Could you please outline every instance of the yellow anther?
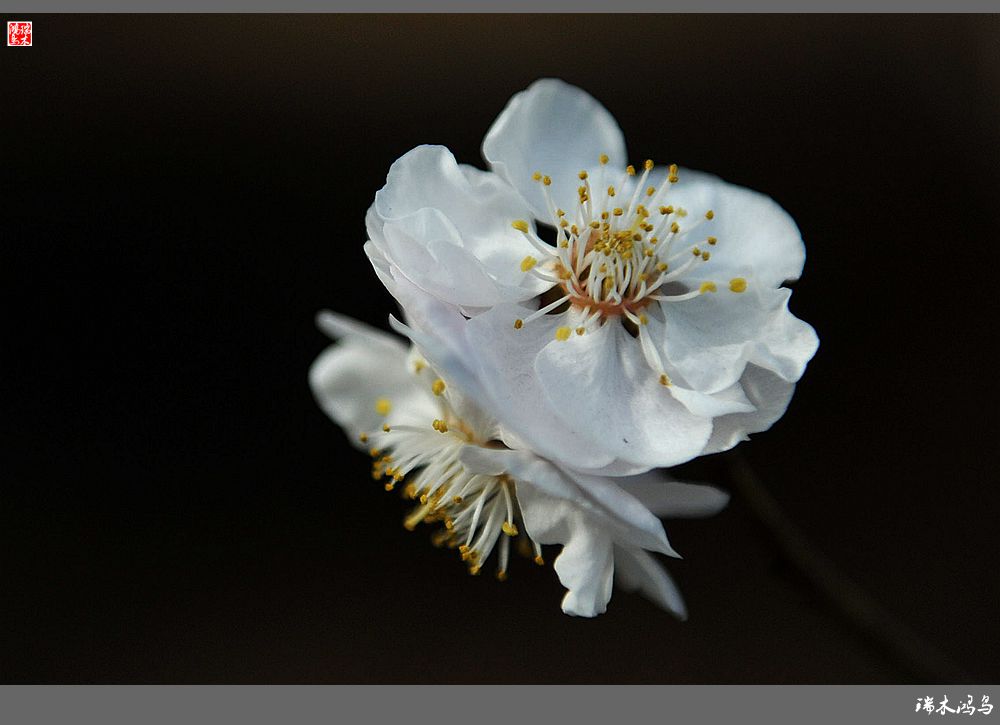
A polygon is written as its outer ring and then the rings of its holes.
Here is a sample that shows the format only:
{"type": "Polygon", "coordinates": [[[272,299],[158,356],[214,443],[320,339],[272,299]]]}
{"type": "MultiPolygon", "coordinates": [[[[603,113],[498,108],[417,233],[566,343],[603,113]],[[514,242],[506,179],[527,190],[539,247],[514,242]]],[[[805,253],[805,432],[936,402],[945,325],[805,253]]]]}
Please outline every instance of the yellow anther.
{"type": "Polygon", "coordinates": [[[388,399],[384,398],[379,398],[375,404],[375,411],[380,415],[386,416],[391,410],[391,403],[388,399]]]}
{"type": "Polygon", "coordinates": [[[656,265],[656,269],[661,272],[666,272],[669,267],[668,263],[662,262],[661,262],[656,265]]]}
{"type": "Polygon", "coordinates": [[[646,195],[650,197],[654,195],[656,191],[655,187],[651,186],[649,186],[646,190],[646,195]]]}
{"type": "Polygon", "coordinates": [[[521,319],[516,319],[514,322],[514,329],[521,329],[523,326],[523,320],[521,319]]]}
{"type": "Polygon", "coordinates": [[[679,170],[677,165],[675,164],[670,164],[669,167],[669,174],[672,175],[677,175],[679,170]]]}
{"type": "Polygon", "coordinates": [[[542,178],[542,174],[537,171],[532,174],[532,179],[535,181],[540,181],[542,178]]]}
{"type": "Polygon", "coordinates": [[[598,229],[600,226],[600,222],[599,222],[595,220],[595,221],[590,222],[589,226],[593,229],[598,229]]]}
{"type": "Polygon", "coordinates": [[[713,293],[717,291],[716,283],[710,281],[706,281],[701,284],[699,288],[699,292],[703,294],[709,292],[713,293]]]}
{"type": "Polygon", "coordinates": [[[415,360],[414,363],[414,369],[416,373],[420,373],[426,366],[425,361],[421,360],[415,360]]]}
{"type": "Polygon", "coordinates": [[[542,177],[542,181],[543,185],[548,186],[552,185],[551,184],[551,178],[547,175],[542,177]]]}
{"type": "Polygon", "coordinates": [[[710,258],[710,252],[706,251],[703,251],[701,255],[702,260],[707,262],[710,258]]]}
{"type": "Polygon", "coordinates": [[[454,521],[450,518],[446,518],[444,522],[445,528],[449,530],[455,529],[454,528],[454,521]]]}
{"type": "Polygon", "coordinates": [[[626,172],[629,176],[633,176],[636,174],[636,170],[634,166],[629,164],[626,168],[626,172]]]}
{"type": "Polygon", "coordinates": [[[561,209],[557,209],[556,214],[557,212],[557,216],[561,217],[565,216],[566,212],[565,211],[561,209]]]}
{"type": "Polygon", "coordinates": [[[538,260],[534,257],[530,255],[528,255],[521,261],[520,266],[522,272],[527,272],[533,268],[537,263],[538,260]]]}
{"type": "Polygon", "coordinates": [[[701,255],[701,251],[699,247],[695,246],[692,250],[693,256],[697,256],[696,257],[701,255]]]}
{"type": "Polygon", "coordinates": [[[647,171],[651,171],[654,167],[654,163],[651,159],[647,159],[644,163],[644,169],[647,171]]]}
{"type": "Polygon", "coordinates": [[[746,279],[739,277],[730,280],[729,284],[729,288],[732,292],[736,293],[740,293],[744,292],[747,288],[747,283],[746,279]]]}
{"type": "Polygon", "coordinates": [[[359,436],[359,438],[360,442],[365,443],[367,443],[369,438],[367,434],[362,432],[359,436]]]}
{"type": "Polygon", "coordinates": [[[571,331],[569,327],[561,326],[556,329],[555,334],[555,339],[559,341],[566,341],[570,337],[571,331]]]}
{"type": "Polygon", "coordinates": [[[469,573],[474,576],[479,574],[481,570],[480,566],[476,564],[473,564],[469,569],[469,573]]]}
{"type": "Polygon", "coordinates": [[[497,571],[496,576],[497,580],[502,582],[507,580],[507,574],[505,570],[501,569],[497,571]]]}
{"type": "Polygon", "coordinates": [[[639,318],[640,324],[643,325],[647,325],[648,323],[648,318],[645,314],[641,314],[639,318]]]}
{"type": "Polygon", "coordinates": [[[661,206],[659,209],[660,213],[664,215],[668,215],[674,212],[674,208],[671,206],[661,206]]]}
{"type": "Polygon", "coordinates": [[[383,424],[382,429],[385,432],[389,432],[391,431],[391,427],[387,424],[383,424]]]}
{"type": "Polygon", "coordinates": [[[584,170],[583,170],[579,172],[578,177],[582,180],[586,180],[588,177],[588,173],[584,170]]]}
{"type": "Polygon", "coordinates": [[[519,533],[517,527],[512,523],[508,521],[504,521],[501,528],[504,534],[511,536],[515,536],[519,533]]]}
{"type": "Polygon", "coordinates": [[[569,222],[565,219],[561,219],[559,223],[559,226],[564,229],[568,227],[569,226],[569,222]]]}
{"type": "Polygon", "coordinates": [[[582,336],[585,332],[585,328],[581,326],[577,327],[575,331],[578,336],[582,336]]]}
{"type": "Polygon", "coordinates": [[[378,448],[377,448],[372,447],[369,451],[369,455],[374,458],[379,456],[381,452],[378,448]]]}
{"type": "Polygon", "coordinates": [[[668,178],[668,182],[672,184],[676,184],[679,180],[679,176],[675,175],[670,175],[668,178]]]}
{"type": "Polygon", "coordinates": [[[705,218],[708,220],[712,220],[714,217],[714,211],[712,210],[708,210],[705,214],[705,218]]]}
{"type": "Polygon", "coordinates": [[[601,165],[605,165],[609,162],[609,158],[607,154],[606,154],[601,153],[599,157],[599,161],[601,165]]]}
{"type": "Polygon", "coordinates": [[[616,193],[615,190],[614,186],[609,186],[607,192],[609,197],[614,197],[616,193]]]}
{"type": "Polygon", "coordinates": [[[427,494],[421,494],[419,498],[419,500],[421,504],[425,504],[428,502],[429,498],[427,494]]]}
{"type": "Polygon", "coordinates": [[[671,385],[671,381],[669,377],[668,377],[666,373],[661,373],[659,377],[659,384],[665,387],[669,387],[671,385]]]}
{"type": "Polygon", "coordinates": [[[435,419],[432,424],[432,427],[436,430],[441,433],[445,433],[449,430],[448,426],[446,422],[440,419],[435,419]]]}
{"type": "Polygon", "coordinates": [[[529,230],[528,222],[524,220],[519,219],[512,222],[512,227],[519,231],[526,234],[529,230]]]}
{"type": "Polygon", "coordinates": [[[717,238],[713,236],[709,236],[707,239],[707,243],[710,245],[716,245],[718,240],[717,239],[717,238]]]}
{"type": "Polygon", "coordinates": [[[388,492],[390,492],[394,490],[395,486],[395,482],[394,481],[390,481],[384,484],[384,490],[388,492]]]}
{"type": "Polygon", "coordinates": [[[621,208],[614,208],[613,211],[614,216],[622,216],[623,214],[623,209],[621,208]]]}
{"type": "Polygon", "coordinates": [[[440,378],[435,380],[432,384],[431,388],[434,395],[438,396],[442,395],[446,388],[446,383],[440,378]]]}
{"type": "Polygon", "coordinates": [[[533,560],[537,565],[542,566],[545,564],[543,557],[540,555],[536,555],[533,560]]]}
{"type": "Polygon", "coordinates": [[[457,505],[458,505],[462,504],[464,500],[462,496],[457,495],[452,498],[452,502],[457,505]]]}

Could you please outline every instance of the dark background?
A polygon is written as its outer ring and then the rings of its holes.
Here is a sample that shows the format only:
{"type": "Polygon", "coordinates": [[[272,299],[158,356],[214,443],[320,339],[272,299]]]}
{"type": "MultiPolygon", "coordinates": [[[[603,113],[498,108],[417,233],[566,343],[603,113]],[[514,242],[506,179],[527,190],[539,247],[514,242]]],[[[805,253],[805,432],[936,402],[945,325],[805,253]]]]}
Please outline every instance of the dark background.
{"type": "MultiPolygon", "coordinates": [[[[842,619],[783,558],[740,498],[714,520],[667,523],[683,561],[670,562],[692,614],[681,624],[637,596],[616,592],[607,615],[591,621],[560,614],[561,589],[551,567],[513,566],[508,583],[468,575],[453,553],[431,548],[427,530],[403,530],[404,503],[369,480],[369,462],[316,407],[306,385],[307,368],[327,342],[313,327],[313,313],[326,306],[382,326],[393,307],[362,254],[364,213],[394,159],[418,143],[446,143],[463,162],[478,163],[481,137],[509,97],[539,76],[559,76],[590,91],[618,117],[633,155],[707,170],[775,197],[799,223],[810,255],[792,301],[795,313],[815,326],[822,342],[784,419],[742,449],[786,512],[840,568],[979,682],[1000,677],[996,355],[1000,94],[998,17],[861,16],[34,16],[34,48],[0,48],[3,444],[0,680],[7,682],[404,682],[885,683],[913,681],[914,674],[842,619]]],[[[727,469],[718,455],[681,468],[680,475],[726,485],[727,469]]]]}

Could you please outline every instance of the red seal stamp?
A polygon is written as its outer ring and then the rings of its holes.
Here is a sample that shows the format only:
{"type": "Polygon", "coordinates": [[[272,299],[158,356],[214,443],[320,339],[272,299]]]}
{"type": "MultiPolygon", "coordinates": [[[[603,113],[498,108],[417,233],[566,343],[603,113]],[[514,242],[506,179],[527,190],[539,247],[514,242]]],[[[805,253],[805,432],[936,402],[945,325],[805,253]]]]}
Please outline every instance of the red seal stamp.
{"type": "Polygon", "coordinates": [[[7,21],[7,46],[26,46],[30,47],[32,44],[32,21],[7,21]]]}

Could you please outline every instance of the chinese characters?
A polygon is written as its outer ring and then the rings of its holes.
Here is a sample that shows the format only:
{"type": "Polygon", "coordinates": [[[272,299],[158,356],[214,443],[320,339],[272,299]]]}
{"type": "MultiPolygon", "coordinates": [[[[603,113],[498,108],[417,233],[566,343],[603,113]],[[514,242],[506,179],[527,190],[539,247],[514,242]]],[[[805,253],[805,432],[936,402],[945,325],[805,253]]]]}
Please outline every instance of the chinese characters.
{"type": "Polygon", "coordinates": [[[965,701],[957,702],[954,707],[950,706],[948,697],[945,696],[936,704],[934,698],[929,696],[917,699],[915,712],[923,711],[929,714],[935,714],[944,715],[948,714],[967,715],[983,714],[988,715],[992,713],[993,706],[990,702],[989,695],[982,695],[978,708],[973,697],[970,693],[965,701]]]}

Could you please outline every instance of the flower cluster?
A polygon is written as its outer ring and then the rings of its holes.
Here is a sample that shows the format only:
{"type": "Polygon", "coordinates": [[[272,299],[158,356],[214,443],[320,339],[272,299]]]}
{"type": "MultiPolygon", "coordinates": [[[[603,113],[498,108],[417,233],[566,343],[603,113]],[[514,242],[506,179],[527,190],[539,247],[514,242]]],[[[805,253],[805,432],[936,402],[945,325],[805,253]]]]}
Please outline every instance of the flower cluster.
{"type": "Polygon", "coordinates": [[[378,277],[401,306],[405,322],[389,321],[411,344],[330,313],[320,316],[320,326],[338,341],[314,363],[310,381],[320,405],[374,457],[373,475],[416,502],[405,524],[440,523],[435,542],[454,547],[475,575],[495,553],[497,578],[506,578],[512,547],[543,563],[542,545],[562,545],[554,568],[567,590],[563,610],[589,617],[605,611],[614,577],[626,588],[638,589],[670,611],[685,616],[680,595],[650,552],[674,555],[658,517],[710,515],[725,506],[726,496],[716,489],[673,481],[657,470],[729,448],[772,425],[784,412],[818,341],[812,328],[788,312],[789,291],[783,284],[800,276],[805,251],[794,221],[767,196],[673,165],[627,164],[623,135],[608,111],[583,91],[557,80],[541,80],[512,98],[486,135],[482,148],[490,172],[459,164],[443,146],[419,146],[395,162],[367,215],[367,253],[378,277]]]}

